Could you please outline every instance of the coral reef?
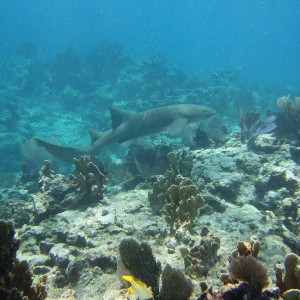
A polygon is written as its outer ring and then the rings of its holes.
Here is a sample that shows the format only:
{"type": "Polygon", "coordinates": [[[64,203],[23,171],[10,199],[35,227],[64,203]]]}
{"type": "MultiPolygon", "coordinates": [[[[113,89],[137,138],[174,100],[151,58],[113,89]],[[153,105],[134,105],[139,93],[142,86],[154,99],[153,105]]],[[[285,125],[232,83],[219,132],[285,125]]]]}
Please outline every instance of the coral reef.
{"type": "Polygon", "coordinates": [[[19,261],[16,257],[16,253],[20,246],[20,241],[14,238],[15,233],[12,222],[7,222],[0,219],[0,234],[1,238],[0,251],[0,298],[4,300],[14,299],[25,300],[41,300],[46,299],[47,295],[44,283],[46,278],[42,279],[42,281],[33,286],[33,277],[27,261],[19,261]]]}
{"type": "Polygon", "coordinates": [[[91,72],[96,79],[100,81],[105,80],[116,81],[120,73],[130,62],[130,58],[125,52],[124,48],[119,42],[106,39],[102,39],[94,48],[89,51],[85,59],[89,66],[89,72],[91,72]]]}
{"type": "MultiPolygon", "coordinates": [[[[200,294],[198,280],[206,280],[215,286],[216,293],[209,288],[205,297],[219,299],[280,299],[299,299],[299,287],[296,283],[298,266],[290,268],[289,259],[296,261],[295,255],[299,255],[299,219],[300,171],[299,98],[292,95],[278,99],[277,114],[267,109],[275,109],[275,98],[289,93],[288,88],[247,87],[239,81],[239,72],[219,70],[213,74],[213,84],[207,84],[200,78],[186,75],[181,71],[168,65],[164,57],[156,56],[145,59],[131,59],[118,42],[102,41],[84,57],[70,48],[63,49],[52,62],[42,62],[33,44],[25,43],[17,48],[17,57],[1,64],[0,99],[0,160],[3,188],[0,192],[0,216],[7,220],[13,220],[22,243],[18,252],[19,257],[28,261],[35,275],[46,275],[49,298],[57,299],[72,296],[81,299],[114,299],[104,297],[113,289],[125,294],[115,274],[120,242],[128,237],[147,242],[148,246],[137,243],[136,247],[144,254],[149,252],[165,266],[161,280],[159,297],[167,299],[188,299],[194,287],[193,298],[200,294]],[[105,129],[109,127],[108,105],[115,105],[128,110],[140,110],[176,103],[200,103],[217,109],[219,117],[190,129],[183,140],[161,133],[142,142],[151,146],[151,150],[139,148],[131,157],[131,170],[126,163],[127,151],[117,145],[100,153],[101,159],[109,168],[109,190],[105,192],[106,173],[99,161],[85,157],[75,162],[75,170],[69,177],[58,173],[69,174],[65,166],[59,165],[60,171],[54,171],[54,166],[47,161],[38,175],[42,161],[50,158],[27,142],[33,135],[56,136],[60,143],[78,143],[85,138],[80,130],[90,127],[105,129]],[[223,286],[217,275],[223,273],[227,264],[227,255],[234,246],[234,240],[243,240],[252,235],[259,236],[264,251],[258,255],[259,243],[254,240],[238,243],[238,253],[231,257],[229,275],[222,275],[223,286]],[[283,261],[288,252],[287,263],[277,267],[277,289],[268,286],[260,292],[267,283],[265,270],[257,258],[264,262],[272,279],[273,267],[276,262],[283,261]],[[187,204],[188,192],[195,198],[200,192],[205,201],[199,216],[191,203],[179,207],[179,201],[187,204]],[[25,161],[22,179],[14,186],[13,178],[17,178],[24,155],[25,161]],[[276,115],[276,121],[269,119],[259,123],[258,113],[267,116],[276,115]],[[236,117],[241,109],[246,112],[241,119],[241,138],[236,117]],[[272,127],[276,122],[277,128],[273,135],[262,134],[272,127]],[[243,140],[248,140],[255,136],[250,152],[243,140]],[[171,144],[173,150],[167,157],[164,143],[171,144]],[[12,179],[6,179],[7,171],[12,172],[12,179]],[[165,204],[169,204],[169,210],[161,211],[165,204]],[[37,176],[41,177],[37,193],[37,176]],[[169,163],[170,171],[162,170],[169,163]],[[181,199],[180,188],[186,196],[181,199]],[[183,228],[186,224],[192,233],[183,228]]],[[[29,279],[28,267],[24,262],[13,276],[19,281],[18,275],[26,273],[29,279]]],[[[138,251],[132,251],[136,256],[141,255],[138,251]]],[[[155,264],[150,263],[150,268],[155,269],[155,264]]]]}
{"type": "Polygon", "coordinates": [[[81,59],[72,47],[67,47],[56,54],[55,61],[51,64],[50,73],[51,75],[48,79],[47,85],[49,85],[51,89],[58,90],[62,90],[68,85],[74,88],[81,90],[88,90],[89,86],[88,78],[84,69],[83,68],[83,64],[81,59]]]}

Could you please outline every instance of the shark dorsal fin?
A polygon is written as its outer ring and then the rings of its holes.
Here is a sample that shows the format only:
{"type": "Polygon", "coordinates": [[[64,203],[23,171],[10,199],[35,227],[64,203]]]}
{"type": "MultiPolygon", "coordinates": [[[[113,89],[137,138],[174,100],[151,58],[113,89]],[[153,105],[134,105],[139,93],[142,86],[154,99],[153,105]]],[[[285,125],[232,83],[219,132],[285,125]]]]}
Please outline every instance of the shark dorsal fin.
{"type": "Polygon", "coordinates": [[[89,133],[91,141],[92,146],[93,145],[95,141],[99,139],[101,136],[102,138],[103,133],[99,131],[97,131],[93,129],[89,129],[89,133]]]}
{"type": "Polygon", "coordinates": [[[116,107],[112,106],[108,109],[110,109],[110,113],[112,122],[112,129],[114,129],[118,127],[121,123],[128,119],[133,115],[129,113],[116,107]]]}

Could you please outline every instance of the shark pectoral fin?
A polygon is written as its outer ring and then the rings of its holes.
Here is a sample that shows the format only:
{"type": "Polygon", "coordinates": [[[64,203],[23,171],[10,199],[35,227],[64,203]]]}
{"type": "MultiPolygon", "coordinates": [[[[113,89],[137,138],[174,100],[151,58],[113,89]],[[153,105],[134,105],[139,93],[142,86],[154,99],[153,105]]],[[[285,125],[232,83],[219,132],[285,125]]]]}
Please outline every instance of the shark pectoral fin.
{"type": "Polygon", "coordinates": [[[171,134],[176,136],[180,134],[181,133],[188,122],[188,119],[184,118],[178,118],[169,125],[167,127],[163,128],[171,133],[171,134]]]}
{"type": "Polygon", "coordinates": [[[56,145],[42,140],[37,138],[34,138],[34,139],[36,143],[39,147],[43,147],[51,154],[55,157],[62,160],[69,162],[73,162],[73,159],[76,158],[80,157],[81,155],[88,154],[88,151],[84,151],[80,148],[62,146],[56,145]]]}
{"type": "Polygon", "coordinates": [[[113,106],[112,106],[108,109],[110,109],[110,112],[112,124],[112,129],[114,129],[116,128],[122,123],[126,120],[127,120],[133,115],[129,113],[113,106]]]}
{"type": "Polygon", "coordinates": [[[94,142],[103,136],[103,132],[97,131],[93,129],[89,129],[89,133],[91,141],[91,144],[94,144],[94,142]]]}
{"type": "Polygon", "coordinates": [[[130,147],[133,143],[134,145],[134,139],[129,139],[131,140],[127,140],[123,142],[122,141],[118,142],[122,145],[120,146],[126,147],[130,147]]]}

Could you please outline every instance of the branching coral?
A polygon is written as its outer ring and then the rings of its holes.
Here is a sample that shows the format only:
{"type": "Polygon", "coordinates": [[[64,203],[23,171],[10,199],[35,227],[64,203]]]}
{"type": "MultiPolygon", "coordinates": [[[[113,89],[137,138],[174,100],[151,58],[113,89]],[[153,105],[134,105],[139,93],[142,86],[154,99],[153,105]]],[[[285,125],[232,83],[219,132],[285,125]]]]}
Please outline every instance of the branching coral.
{"type": "Polygon", "coordinates": [[[172,151],[168,153],[167,157],[170,165],[171,170],[177,174],[180,174],[184,176],[190,176],[193,166],[193,159],[192,157],[187,150],[183,149],[183,150],[172,151]]]}
{"type": "Polygon", "coordinates": [[[105,190],[106,171],[105,171],[103,166],[99,160],[94,157],[88,156],[83,156],[78,159],[74,159],[75,169],[75,173],[77,177],[77,181],[80,189],[81,194],[82,194],[86,197],[92,201],[99,199],[103,199],[103,194],[105,190]]]}
{"type": "Polygon", "coordinates": [[[286,292],[288,290],[292,289],[296,289],[300,290],[300,257],[294,253],[288,253],[290,254],[286,255],[284,263],[284,268],[281,264],[277,264],[275,267],[276,277],[276,283],[282,293],[286,292]]]}
{"type": "Polygon", "coordinates": [[[167,190],[167,202],[162,209],[162,213],[165,217],[166,221],[170,227],[170,232],[175,233],[178,229],[182,227],[187,229],[191,232],[193,228],[193,223],[198,213],[197,209],[204,205],[204,200],[198,192],[198,188],[193,183],[190,179],[180,176],[176,176],[175,181],[167,190]]]}
{"type": "Polygon", "coordinates": [[[197,209],[204,205],[204,200],[198,192],[197,186],[193,184],[192,180],[189,179],[180,175],[176,175],[174,171],[168,170],[162,179],[153,184],[153,191],[148,194],[149,201],[152,208],[157,213],[162,206],[161,211],[170,228],[170,232],[173,234],[180,228],[185,228],[191,232],[193,227],[193,223],[198,213],[197,209]]]}
{"type": "Polygon", "coordinates": [[[75,174],[71,174],[69,179],[63,175],[54,173],[51,169],[51,162],[46,160],[40,172],[40,178],[39,183],[41,191],[40,193],[32,195],[35,213],[35,221],[38,222],[51,214],[57,213],[67,209],[73,208],[79,205],[88,204],[94,201],[102,200],[104,195],[105,187],[104,183],[106,179],[106,173],[101,163],[96,159],[88,156],[84,156],[75,160],[75,174]]]}

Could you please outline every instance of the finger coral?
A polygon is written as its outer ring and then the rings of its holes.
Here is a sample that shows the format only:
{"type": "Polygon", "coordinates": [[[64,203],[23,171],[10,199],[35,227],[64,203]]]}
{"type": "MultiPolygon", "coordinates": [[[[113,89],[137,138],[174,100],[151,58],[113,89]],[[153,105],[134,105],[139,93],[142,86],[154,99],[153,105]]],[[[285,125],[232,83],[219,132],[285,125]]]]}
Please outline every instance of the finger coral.
{"type": "Polygon", "coordinates": [[[156,214],[162,206],[161,212],[170,228],[170,232],[173,234],[180,228],[184,228],[191,232],[193,228],[193,223],[198,214],[198,208],[202,207],[205,202],[201,195],[199,194],[197,186],[189,178],[178,175],[170,169],[159,181],[153,184],[153,191],[148,194],[148,197],[150,204],[156,214]]]}
{"type": "Polygon", "coordinates": [[[285,256],[284,266],[278,263],[275,267],[276,279],[276,284],[280,289],[282,293],[286,292],[288,290],[292,289],[296,289],[300,290],[300,257],[294,253],[290,253],[285,256]]]}

